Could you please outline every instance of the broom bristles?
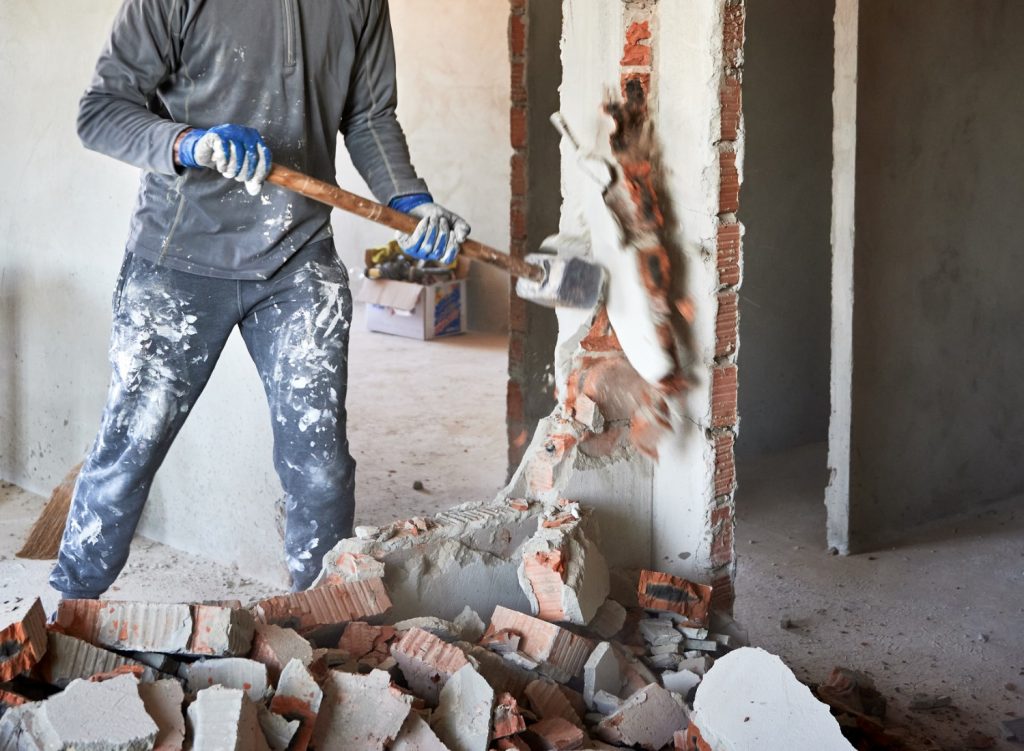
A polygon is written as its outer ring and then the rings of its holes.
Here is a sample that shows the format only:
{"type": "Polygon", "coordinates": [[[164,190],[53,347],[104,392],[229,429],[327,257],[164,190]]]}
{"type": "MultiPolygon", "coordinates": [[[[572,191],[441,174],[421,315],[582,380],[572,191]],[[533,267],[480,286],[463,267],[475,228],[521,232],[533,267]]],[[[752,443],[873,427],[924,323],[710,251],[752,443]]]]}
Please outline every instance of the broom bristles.
{"type": "Polygon", "coordinates": [[[48,560],[57,558],[61,541],[72,501],[75,485],[83,464],[79,464],[72,469],[59,485],[55,487],[48,502],[31,528],[23,547],[16,554],[18,558],[37,560],[48,560]]]}

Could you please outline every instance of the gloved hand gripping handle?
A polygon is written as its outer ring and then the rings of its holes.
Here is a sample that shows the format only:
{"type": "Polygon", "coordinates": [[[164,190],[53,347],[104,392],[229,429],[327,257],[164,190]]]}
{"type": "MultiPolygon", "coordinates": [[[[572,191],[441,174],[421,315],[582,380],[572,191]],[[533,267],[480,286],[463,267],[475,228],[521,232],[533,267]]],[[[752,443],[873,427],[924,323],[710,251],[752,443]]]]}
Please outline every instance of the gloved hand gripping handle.
{"type": "MultiPolygon", "coordinates": [[[[265,181],[346,212],[351,213],[406,234],[413,233],[420,220],[410,215],[402,213],[338,187],[276,163],[265,181]]],[[[461,254],[503,269],[514,277],[526,278],[536,282],[545,281],[545,270],[540,267],[511,256],[491,247],[470,239],[461,245],[461,254]]]]}

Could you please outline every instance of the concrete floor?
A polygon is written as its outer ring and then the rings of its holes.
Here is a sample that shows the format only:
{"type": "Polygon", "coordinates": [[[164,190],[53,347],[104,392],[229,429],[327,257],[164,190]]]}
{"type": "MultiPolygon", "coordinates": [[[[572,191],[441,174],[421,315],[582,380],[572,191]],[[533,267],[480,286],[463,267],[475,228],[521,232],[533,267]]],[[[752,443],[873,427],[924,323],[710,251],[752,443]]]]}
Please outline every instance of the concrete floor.
{"type": "Polygon", "coordinates": [[[463,502],[489,500],[504,486],[507,463],[506,431],[507,335],[474,333],[426,342],[365,331],[362,305],[357,305],[351,336],[348,401],[350,445],[357,463],[356,524],[378,524],[429,513],[463,502]],[[423,482],[425,491],[413,491],[415,481],[423,482]]]}
{"type": "MultiPolygon", "coordinates": [[[[974,514],[919,529],[899,545],[863,555],[845,557],[829,556],[824,543],[825,511],[821,500],[826,476],[825,446],[814,445],[768,459],[740,462],[736,543],[738,559],[736,617],[748,628],[752,642],[782,656],[803,681],[822,682],[836,665],[869,673],[896,715],[950,749],[967,748],[963,740],[972,729],[1000,739],[999,720],[1024,715],[1024,496],[993,504],[974,514]],[[908,702],[916,693],[951,696],[953,709],[928,712],[908,712],[908,702]],[[796,625],[786,631],[779,624],[785,618],[796,625]]],[[[1022,748],[1001,742],[993,748],[1022,748]]]]}
{"type": "MultiPolygon", "coordinates": [[[[1024,509],[1021,497],[989,506],[982,513],[921,529],[899,546],[862,556],[832,557],[823,545],[825,518],[821,497],[825,476],[825,447],[812,446],[769,459],[741,462],[737,537],[738,569],[736,617],[748,628],[753,643],[780,654],[804,681],[821,682],[837,664],[872,674],[894,712],[952,749],[966,748],[961,741],[971,729],[998,736],[997,720],[1024,713],[1024,509]],[[907,703],[914,693],[951,695],[954,709],[926,713],[907,713],[907,703]],[[780,620],[789,619],[796,627],[782,630],[780,620]]],[[[504,415],[505,337],[476,335],[427,343],[365,333],[358,315],[352,343],[354,366],[349,405],[353,450],[360,463],[358,483],[359,523],[377,523],[435,511],[458,502],[492,497],[505,475],[504,415]],[[417,479],[425,484],[425,493],[411,489],[417,479]],[[388,363],[377,370],[367,363],[388,363]]],[[[243,576],[238,570],[140,538],[111,596],[172,601],[237,597],[250,600],[275,590],[243,576]]],[[[0,483],[0,602],[42,594],[48,608],[55,602],[45,583],[50,563],[18,561],[12,557],[44,499],[0,483]]]]}

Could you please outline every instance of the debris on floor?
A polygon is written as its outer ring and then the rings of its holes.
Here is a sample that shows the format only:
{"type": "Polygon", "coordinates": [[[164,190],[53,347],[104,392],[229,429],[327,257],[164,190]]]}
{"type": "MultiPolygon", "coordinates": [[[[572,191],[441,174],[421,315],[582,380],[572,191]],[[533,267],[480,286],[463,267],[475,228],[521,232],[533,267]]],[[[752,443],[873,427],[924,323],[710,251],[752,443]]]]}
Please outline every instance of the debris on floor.
{"type": "Polygon", "coordinates": [[[177,749],[229,748],[274,750],[517,751],[629,748],[700,751],[762,748],[853,749],[842,733],[858,722],[836,722],[828,705],[843,717],[867,717],[885,706],[865,676],[838,669],[814,696],[775,656],[745,646],[745,634],[727,615],[710,610],[711,588],[656,571],[632,572],[632,591],[611,599],[608,567],[588,529],[588,512],[571,503],[548,510],[520,501],[501,507],[465,507],[379,529],[361,539],[344,541],[327,556],[324,574],[311,591],[261,600],[245,607],[239,602],[180,604],[103,601],[62,601],[48,627],[38,601],[1,617],[0,751],[28,748],[177,749]],[[487,603],[486,621],[465,602],[487,603]]]}

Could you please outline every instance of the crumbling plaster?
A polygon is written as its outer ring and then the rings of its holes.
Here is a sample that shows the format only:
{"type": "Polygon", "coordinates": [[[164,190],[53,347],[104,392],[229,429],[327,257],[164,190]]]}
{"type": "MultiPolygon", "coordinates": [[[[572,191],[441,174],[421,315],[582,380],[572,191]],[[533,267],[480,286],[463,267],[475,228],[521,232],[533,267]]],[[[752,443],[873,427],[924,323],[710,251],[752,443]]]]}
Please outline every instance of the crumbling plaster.
{"type": "MultiPolygon", "coordinates": [[[[687,290],[695,311],[694,336],[700,363],[698,381],[686,398],[682,415],[658,447],[658,463],[636,455],[578,467],[560,493],[596,509],[612,566],[655,566],[685,576],[709,579],[710,562],[713,450],[706,434],[711,424],[711,367],[713,363],[717,281],[713,249],[718,225],[719,168],[719,94],[721,85],[723,3],[709,2],[656,4],[653,30],[655,52],[651,116],[662,151],[666,192],[678,222],[675,241],[688,264],[687,290]]],[[[566,0],[564,6],[562,111],[583,145],[599,142],[599,108],[604,91],[618,89],[626,16],[634,4],[613,0],[566,0]]],[[[560,231],[577,235],[585,230],[582,207],[589,186],[576,165],[576,154],[563,142],[563,210],[560,231]]],[[[560,347],[572,346],[587,318],[575,312],[559,311],[560,347]]]]}

